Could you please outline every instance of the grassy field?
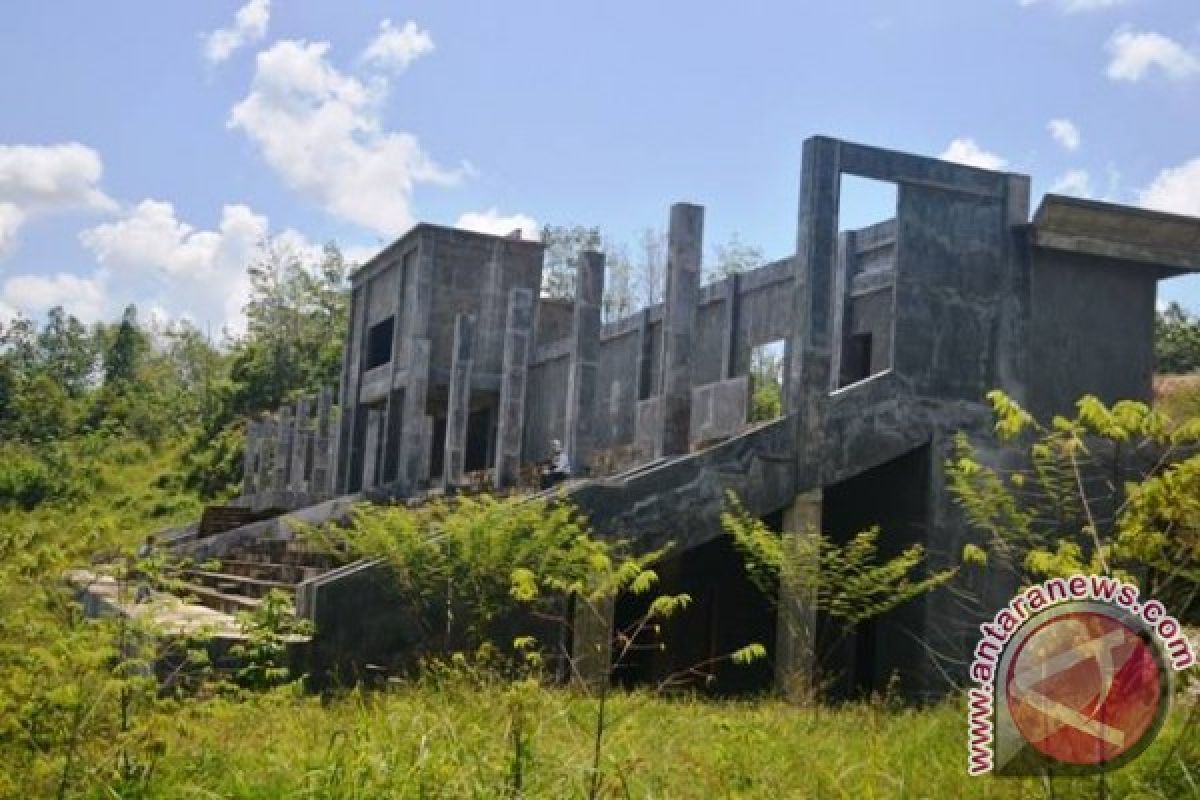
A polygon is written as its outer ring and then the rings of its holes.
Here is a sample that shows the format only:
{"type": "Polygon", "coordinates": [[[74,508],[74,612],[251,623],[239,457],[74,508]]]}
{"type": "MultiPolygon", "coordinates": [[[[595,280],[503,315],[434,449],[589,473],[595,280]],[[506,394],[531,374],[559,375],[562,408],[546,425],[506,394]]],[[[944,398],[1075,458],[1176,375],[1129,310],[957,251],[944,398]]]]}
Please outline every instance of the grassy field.
{"type": "MultiPolygon", "coordinates": [[[[449,685],[402,687],[388,692],[350,693],[333,700],[302,696],[285,689],[243,700],[190,705],[153,719],[156,757],[147,780],[134,792],[107,794],[95,783],[94,797],[132,796],[162,798],[404,798],[586,797],[590,786],[596,705],[585,696],[567,691],[450,681],[449,685]]],[[[773,701],[726,703],[620,694],[611,698],[612,723],[605,736],[599,796],[646,798],[958,798],[1102,797],[1178,798],[1200,796],[1200,737],[1180,738],[1181,709],[1150,751],[1125,768],[1106,777],[1104,790],[1096,778],[1052,781],[968,777],[965,772],[963,712],[953,703],[920,712],[863,705],[807,712],[773,701]]],[[[99,758],[97,780],[107,765],[99,758]]]]}
{"type": "MultiPolygon", "coordinates": [[[[175,447],[120,446],[77,449],[68,454],[83,490],[67,501],[0,515],[0,797],[179,798],[587,798],[592,787],[596,701],[580,692],[501,681],[456,669],[384,691],[312,696],[291,688],[178,702],[154,701],[152,686],[137,694],[123,719],[122,683],[112,681],[104,657],[88,650],[109,633],[92,633],[61,605],[55,576],[97,551],[118,552],[135,544],[146,531],[196,515],[200,503],[178,489],[175,447]]],[[[739,702],[617,693],[610,698],[597,796],[617,798],[937,798],[1200,797],[1200,735],[1181,729],[1187,710],[1178,707],[1153,748],[1105,781],[970,778],[966,775],[965,712],[955,701],[925,711],[869,704],[804,710],[768,698],[739,702]]]]}

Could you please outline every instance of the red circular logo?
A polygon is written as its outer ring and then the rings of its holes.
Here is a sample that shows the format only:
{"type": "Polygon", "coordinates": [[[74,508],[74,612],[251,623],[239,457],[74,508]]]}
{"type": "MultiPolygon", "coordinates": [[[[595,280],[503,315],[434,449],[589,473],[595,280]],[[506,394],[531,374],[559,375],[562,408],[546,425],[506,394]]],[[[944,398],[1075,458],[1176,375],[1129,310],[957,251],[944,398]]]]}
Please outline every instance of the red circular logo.
{"type": "Polygon", "coordinates": [[[1154,733],[1152,728],[1163,702],[1160,666],[1147,642],[1120,620],[1101,612],[1081,611],[1059,615],[1043,623],[1021,642],[1006,675],[1007,700],[1011,717],[1022,736],[1039,752],[1061,763],[1092,766],[1109,762],[1134,748],[1143,738],[1154,733]]]}

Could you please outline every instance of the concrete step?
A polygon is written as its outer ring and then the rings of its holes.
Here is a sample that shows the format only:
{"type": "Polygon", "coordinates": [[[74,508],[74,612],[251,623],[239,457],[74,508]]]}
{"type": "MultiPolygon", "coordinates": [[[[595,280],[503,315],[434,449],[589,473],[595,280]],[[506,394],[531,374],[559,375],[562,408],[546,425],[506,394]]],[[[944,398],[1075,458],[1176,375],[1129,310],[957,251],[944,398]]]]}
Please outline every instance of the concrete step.
{"type": "Polygon", "coordinates": [[[294,583],[275,580],[263,579],[230,573],[188,569],[183,571],[183,575],[197,583],[215,588],[225,593],[238,594],[249,597],[261,597],[274,588],[290,592],[295,592],[295,587],[294,583]]]}
{"type": "Polygon", "coordinates": [[[234,614],[241,611],[253,611],[261,605],[263,599],[256,597],[248,597],[243,595],[224,592],[216,588],[185,581],[171,588],[172,593],[182,597],[188,597],[193,598],[201,604],[218,611],[229,614],[234,614]]]}

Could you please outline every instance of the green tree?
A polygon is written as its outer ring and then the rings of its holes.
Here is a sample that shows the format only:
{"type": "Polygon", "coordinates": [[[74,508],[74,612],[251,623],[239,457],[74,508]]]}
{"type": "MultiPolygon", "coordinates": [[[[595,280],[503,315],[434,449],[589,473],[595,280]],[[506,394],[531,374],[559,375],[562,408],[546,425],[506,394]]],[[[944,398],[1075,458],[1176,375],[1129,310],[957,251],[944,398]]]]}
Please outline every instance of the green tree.
{"type": "Polygon", "coordinates": [[[124,310],[122,318],[105,350],[103,359],[104,385],[110,387],[127,387],[135,382],[140,359],[148,348],[148,336],[139,328],[136,306],[131,304],[124,310]]]}
{"type": "Polygon", "coordinates": [[[1195,612],[1200,585],[1200,418],[1193,417],[1178,424],[1140,402],[1120,401],[1109,407],[1091,395],[1080,398],[1074,418],[1058,417],[1044,424],[1000,391],[989,393],[995,416],[995,433],[1003,448],[1003,458],[985,460],[967,437],[958,437],[955,457],[946,464],[951,489],[973,527],[984,535],[988,560],[1015,573],[1023,584],[1081,572],[1120,575],[1183,614],[1195,612]]]}
{"type": "Polygon", "coordinates": [[[720,280],[735,274],[748,271],[761,266],[765,261],[763,250],[758,246],[745,243],[740,238],[735,231],[726,242],[715,246],[715,265],[706,271],[705,283],[720,280]]]}
{"type": "Polygon", "coordinates": [[[543,266],[542,294],[547,297],[573,299],[575,292],[575,276],[578,257],[583,251],[600,249],[602,240],[600,229],[594,226],[572,225],[544,225],[541,236],[545,251],[543,266]]]}
{"type": "Polygon", "coordinates": [[[95,340],[86,327],[73,315],[67,315],[61,307],[55,307],[48,312],[46,322],[37,336],[39,355],[43,368],[51,378],[60,383],[70,397],[80,397],[88,387],[95,369],[96,355],[95,340]]]}
{"type": "Polygon", "coordinates": [[[1177,303],[1172,303],[1165,309],[1157,313],[1155,320],[1155,342],[1156,368],[1159,373],[1176,374],[1200,370],[1200,318],[1190,314],[1177,303]]]}

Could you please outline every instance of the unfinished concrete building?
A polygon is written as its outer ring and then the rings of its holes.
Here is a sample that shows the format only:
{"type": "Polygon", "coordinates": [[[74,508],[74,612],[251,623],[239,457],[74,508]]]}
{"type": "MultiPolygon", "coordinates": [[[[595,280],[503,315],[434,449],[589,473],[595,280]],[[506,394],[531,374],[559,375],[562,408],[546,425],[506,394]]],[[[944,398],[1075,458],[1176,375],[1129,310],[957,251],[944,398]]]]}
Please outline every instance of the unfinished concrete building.
{"type": "MultiPolygon", "coordinates": [[[[647,549],[674,542],[671,558],[659,568],[664,590],[692,592],[695,607],[671,625],[672,647],[625,665],[625,680],[650,680],[755,640],[768,644],[770,659],[755,668],[720,671],[718,687],[761,689],[810,658],[801,598],[765,598],[748,580],[718,520],[728,490],[785,536],[811,526],[838,538],[880,524],[886,553],[913,542],[924,543],[936,568],[954,562],[972,536],[946,489],[942,466],[957,432],[966,432],[989,454],[991,415],[984,393],[999,387],[1040,416],[1071,412],[1076,398],[1088,392],[1106,401],[1150,398],[1156,281],[1200,268],[1200,220],[1049,194],[1030,218],[1030,179],[817,136],[804,142],[794,255],[702,287],[703,208],[679,203],[670,209],[665,302],[603,324],[604,256],[587,252],[579,259],[574,302],[541,299],[541,244],[421,224],[355,272],[334,442],[326,397],[314,431],[307,407],[251,434],[247,460],[246,509],[283,511],[339,495],[344,500],[306,510],[309,519],[327,516],[359,496],[413,498],[446,486],[514,487],[557,439],[564,441],[577,478],[563,489],[602,533],[626,536],[647,549]],[[895,216],[857,231],[838,225],[843,175],[888,182],[895,187],[895,216]],[[751,354],[778,341],[785,353],[782,417],[749,423],[751,354]]],[[[910,696],[937,695],[962,674],[979,622],[936,593],[860,629],[840,654],[845,683],[852,690],[878,689],[895,673],[910,696]]],[[[317,619],[323,634],[353,648],[368,598],[355,595],[365,566],[348,565],[295,582],[302,607],[317,619]]],[[[287,540],[286,524],[269,522],[179,541],[180,550],[221,558],[257,542],[287,540]]],[[[612,611],[615,626],[639,614],[637,599],[622,598],[612,611]]],[[[973,587],[998,602],[1007,586],[973,587]]]]}

